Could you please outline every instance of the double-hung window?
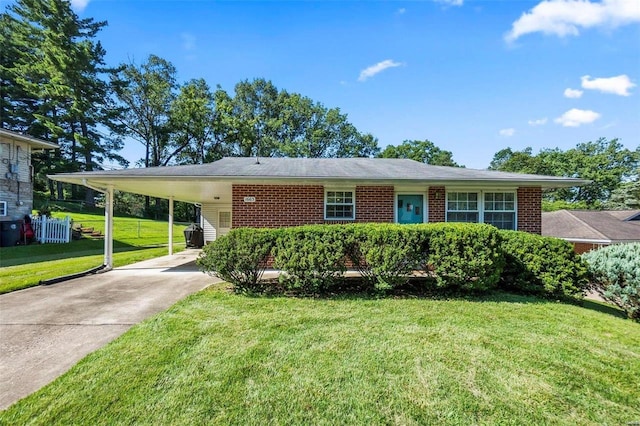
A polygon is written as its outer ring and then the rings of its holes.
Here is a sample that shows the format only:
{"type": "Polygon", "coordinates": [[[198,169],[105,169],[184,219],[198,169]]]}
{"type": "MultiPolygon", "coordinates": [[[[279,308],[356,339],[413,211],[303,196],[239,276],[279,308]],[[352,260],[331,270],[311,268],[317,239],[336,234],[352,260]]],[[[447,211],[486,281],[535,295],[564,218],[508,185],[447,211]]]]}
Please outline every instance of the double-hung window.
{"type": "Polygon", "coordinates": [[[327,190],[325,193],[325,219],[330,220],[355,220],[355,191],[351,190],[327,190]]]}
{"type": "Polygon", "coordinates": [[[515,194],[510,192],[484,192],[484,223],[493,225],[500,229],[515,230],[515,218],[516,214],[515,209],[515,194]]]}
{"type": "Polygon", "coordinates": [[[478,194],[473,192],[451,192],[447,194],[447,222],[479,222],[479,209],[478,194]]]}
{"type": "Polygon", "coordinates": [[[514,192],[486,191],[481,191],[477,192],[447,192],[446,215],[447,222],[461,222],[484,223],[490,224],[500,229],[505,229],[516,230],[516,198],[514,192]]]}

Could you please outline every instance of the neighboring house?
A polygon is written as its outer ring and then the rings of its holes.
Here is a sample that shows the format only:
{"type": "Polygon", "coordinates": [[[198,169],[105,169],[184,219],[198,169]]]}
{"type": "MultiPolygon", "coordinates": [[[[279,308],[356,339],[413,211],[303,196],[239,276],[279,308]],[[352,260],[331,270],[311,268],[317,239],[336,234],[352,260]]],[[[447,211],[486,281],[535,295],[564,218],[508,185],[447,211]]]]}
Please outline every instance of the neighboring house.
{"type": "Polygon", "coordinates": [[[613,211],[575,210],[561,210],[552,212],[546,212],[542,214],[542,235],[558,237],[573,243],[577,253],[582,253],[611,244],[633,242],[640,242],[640,210],[613,211]]]}
{"type": "Polygon", "coordinates": [[[113,200],[112,191],[117,190],[170,199],[170,219],[174,199],[201,205],[205,241],[209,242],[236,227],[276,227],[328,223],[377,222],[417,223],[434,222],[485,222],[504,229],[514,229],[541,234],[541,201],[543,188],[573,187],[587,182],[579,179],[521,174],[428,165],[407,159],[333,158],[223,158],[210,164],[88,172],[52,175],[54,180],[83,185],[105,192],[108,200],[113,200]]]}
{"type": "Polygon", "coordinates": [[[57,149],[59,145],[0,128],[0,221],[13,221],[21,219],[26,215],[30,215],[33,208],[33,169],[31,161],[33,151],[44,149],[57,149]]]}

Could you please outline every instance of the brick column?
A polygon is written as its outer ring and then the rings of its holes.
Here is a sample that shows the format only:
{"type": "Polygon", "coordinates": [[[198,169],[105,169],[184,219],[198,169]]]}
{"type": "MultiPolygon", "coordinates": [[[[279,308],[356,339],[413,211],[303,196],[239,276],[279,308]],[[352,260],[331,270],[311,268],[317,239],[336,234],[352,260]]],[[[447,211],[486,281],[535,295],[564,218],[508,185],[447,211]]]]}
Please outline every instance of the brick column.
{"type": "Polygon", "coordinates": [[[428,192],[428,222],[445,222],[445,208],[446,194],[444,186],[430,186],[428,192]]]}
{"type": "Polygon", "coordinates": [[[541,213],[542,191],[540,187],[520,187],[517,191],[517,218],[518,230],[537,234],[541,234],[541,213]]]}

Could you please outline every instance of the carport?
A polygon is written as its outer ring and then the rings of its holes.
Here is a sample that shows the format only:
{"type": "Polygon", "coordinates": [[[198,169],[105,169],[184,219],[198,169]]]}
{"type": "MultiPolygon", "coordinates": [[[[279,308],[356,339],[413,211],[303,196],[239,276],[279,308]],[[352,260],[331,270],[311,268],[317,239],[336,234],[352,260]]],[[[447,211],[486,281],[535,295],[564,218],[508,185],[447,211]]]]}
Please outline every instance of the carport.
{"type": "Polygon", "coordinates": [[[219,177],[206,174],[207,165],[188,165],[184,166],[160,167],[74,173],[47,175],[52,180],[84,186],[105,194],[105,216],[104,265],[107,270],[113,268],[113,221],[114,191],[120,191],[158,198],[169,200],[168,229],[168,254],[173,256],[173,247],[171,243],[173,239],[174,201],[180,201],[197,205],[210,204],[231,205],[232,186],[228,177],[219,177]]]}

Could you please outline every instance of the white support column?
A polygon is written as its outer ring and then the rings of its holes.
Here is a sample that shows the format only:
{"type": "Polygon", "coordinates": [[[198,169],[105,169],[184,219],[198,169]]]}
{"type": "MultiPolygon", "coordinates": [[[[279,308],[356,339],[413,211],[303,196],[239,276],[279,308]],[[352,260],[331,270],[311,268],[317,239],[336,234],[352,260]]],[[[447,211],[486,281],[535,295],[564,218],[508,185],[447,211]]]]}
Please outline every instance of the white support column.
{"type": "Polygon", "coordinates": [[[114,191],[113,186],[109,186],[105,193],[105,215],[104,258],[104,264],[108,270],[113,268],[113,209],[114,191]]]}
{"type": "Polygon", "coordinates": [[[169,248],[168,253],[169,255],[173,255],[173,232],[174,210],[174,199],[172,195],[170,198],[169,196],[169,209],[168,226],[169,226],[168,230],[169,248]]]}

